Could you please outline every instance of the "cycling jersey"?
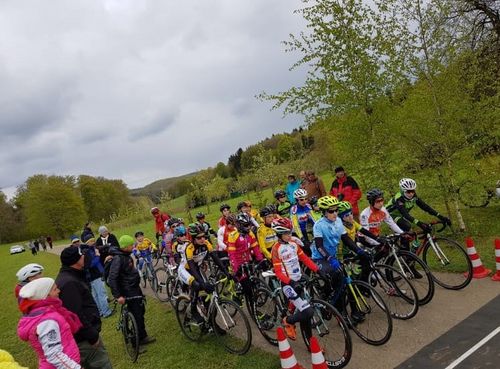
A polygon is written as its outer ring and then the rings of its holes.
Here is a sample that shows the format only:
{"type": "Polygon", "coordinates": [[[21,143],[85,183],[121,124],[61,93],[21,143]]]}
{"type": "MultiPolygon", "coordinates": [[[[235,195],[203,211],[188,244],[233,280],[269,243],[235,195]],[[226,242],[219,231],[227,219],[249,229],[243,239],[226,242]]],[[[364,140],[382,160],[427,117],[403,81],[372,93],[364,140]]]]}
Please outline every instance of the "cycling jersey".
{"type": "Polygon", "coordinates": [[[399,191],[395,196],[390,199],[387,204],[387,209],[396,222],[400,219],[403,218],[407,220],[411,223],[417,224],[419,220],[410,215],[410,212],[416,204],[420,209],[426,212],[433,216],[437,216],[440,214],[418,197],[416,192],[412,199],[408,199],[399,191]]]}
{"type": "MultiPolygon", "coordinates": [[[[361,212],[360,219],[361,226],[369,231],[376,236],[379,236],[381,232],[381,225],[384,221],[391,229],[394,233],[399,234],[404,233],[401,229],[395,222],[385,207],[383,207],[379,210],[374,208],[370,206],[366,208],[361,212]]],[[[366,240],[371,243],[369,238],[366,240]]]]}
{"type": "Polygon", "coordinates": [[[257,261],[261,261],[264,258],[259,248],[259,246],[254,234],[251,232],[248,234],[241,234],[237,231],[228,234],[228,245],[227,250],[232,268],[234,272],[237,272],[242,264],[252,261],[252,253],[257,261]]]}
{"type": "MultiPolygon", "coordinates": [[[[330,256],[336,257],[337,253],[337,249],[341,238],[343,234],[346,234],[346,231],[340,218],[338,217],[333,221],[329,220],[325,217],[323,217],[315,223],[313,229],[313,234],[314,238],[323,238],[323,246],[330,256]]],[[[312,254],[312,260],[318,260],[323,259],[323,257],[317,249],[315,245],[311,246],[312,254]]]]}
{"type": "Polygon", "coordinates": [[[286,284],[289,284],[291,280],[298,281],[301,279],[302,275],[301,269],[299,261],[303,262],[307,267],[315,272],[318,270],[318,266],[302,251],[301,247],[291,240],[289,243],[285,243],[277,242],[272,248],[272,262],[275,273],[279,280],[286,284]]]}
{"type": "Polygon", "coordinates": [[[170,218],[170,216],[168,214],[164,213],[159,213],[154,215],[155,221],[155,229],[157,234],[161,234],[165,232],[166,231],[165,222],[169,220],[170,218]]]}
{"type": "Polygon", "coordinates": [[[307,225],[314,225],[315,221],[311,213],[313,208],[308,204],[304,206],[297,204],[292,206],[290,211],[292,223],[294,228],[294,232],[296,233],[299,238],[307,237],[307,225]]]}
{"type": "Polygon", "coordinates": [[[276,232],[269,226],[262,224],[259,228],[257,232],[257,237],[260,248],[264,256],[269,260],[271,260],[271,250],[274,245],[278,242],[278,238],[276,232]]]}
{"type": "Polygon", "coordinates": [[[227,248],[228,239],[228,235],[232,232],[236,232],[236,228],[229,229],[226,224],[225,226],[220,227],[217,233],[217,251],[225,251],[227,248]]]}
{"type": "Polygon", "coordinates": [[[134,246],[134,249],[142,255],[145,254],[149,254],[157,249],[156,245],[151,241],[147,238],[144,238],[142,242],[136,242],[134,246]]]}
{"type": "Polygon", "coordinates": [[[191,242],[187,245],[184,252],[185,258],[185,262],[182,266],[189,270],[189,261],[192,260],[196,265],[200,266],[210,251],[214,250],[210,242],[206,241],[203,245],[195,245],[191,242]]]}
{"type": "MultiPolygon", "coordinates": [[[[343,223],[345,230],[347,234],[351,240],[356,241],[356,236],[358,232],[362,229],[361,225],[355,221],[351,224],[343,223]]],[[[349,254],[350,250],[346,248],[344,248],[342,244],[340,244],[338,250],[338,256],[342,256],[343,257],[349,254]]]]}

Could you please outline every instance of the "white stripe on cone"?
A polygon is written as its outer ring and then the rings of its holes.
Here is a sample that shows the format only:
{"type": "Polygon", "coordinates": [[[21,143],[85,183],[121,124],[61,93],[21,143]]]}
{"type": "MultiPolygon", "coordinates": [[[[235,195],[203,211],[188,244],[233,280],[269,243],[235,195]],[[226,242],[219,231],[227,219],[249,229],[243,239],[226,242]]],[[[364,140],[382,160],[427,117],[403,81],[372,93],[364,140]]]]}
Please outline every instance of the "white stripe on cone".
{"type": "Polygon", "coordinates": [[[500,271],[500,262],[496,262],[496,267],[497,271],[500,271]]]}
{"type": "Polygon", "coordinates": [[[471,261],[473,266],[473,267],[477,268],[476,267],[482,266],[482,263],[480,259],[475,259],[477,260],[473,260],[471,261]]]}
{"type": "Polygon", "coordinates": [[[495,255],[496,257],[500,257],[500,249],[495,249],[495,255]]]}
{"type": "Polygon", "coordinates": [[[473,255],[477,253],[475,248],[474,246],[472,247],[468,247],[467,250],[467,254],[469,255],[473,255]]]}
{"type": "Polygon", "coordinates": [[[312,364],[316,365],[323,364],[325,361],[325,359],[321,351],[316,353],[312,353],[311,356],[312,364]]]}
{"type": "Polygon", "coordinates": [[[290,345],[288,341],[285,339],[284,341],[280,341],[278,342],[279,344],[279,351],[285,351],[289,349],[290,349],[290,345]]]}
{"type": "Polygon", "coordinates": [[[290,357],[285,359],[281,359],[281,367],[284,369],[293,368],[297,366],[297,361],[294,355],[293,355],[290,357]]]}

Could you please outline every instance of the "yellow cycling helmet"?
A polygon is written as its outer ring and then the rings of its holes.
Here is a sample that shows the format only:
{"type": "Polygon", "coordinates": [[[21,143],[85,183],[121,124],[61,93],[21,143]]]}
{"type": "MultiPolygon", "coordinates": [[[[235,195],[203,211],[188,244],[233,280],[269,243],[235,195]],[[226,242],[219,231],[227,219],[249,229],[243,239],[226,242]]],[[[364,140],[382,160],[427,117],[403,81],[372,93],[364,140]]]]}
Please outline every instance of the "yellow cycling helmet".
{"type": "Polygon", "coordinates": [[[318,207],[322,210],[327,210],[332,207],[337,207],[340,203],[339,201],[336,197],[327,195],[322,197],[318,199],[317,203],[318,207]]]}

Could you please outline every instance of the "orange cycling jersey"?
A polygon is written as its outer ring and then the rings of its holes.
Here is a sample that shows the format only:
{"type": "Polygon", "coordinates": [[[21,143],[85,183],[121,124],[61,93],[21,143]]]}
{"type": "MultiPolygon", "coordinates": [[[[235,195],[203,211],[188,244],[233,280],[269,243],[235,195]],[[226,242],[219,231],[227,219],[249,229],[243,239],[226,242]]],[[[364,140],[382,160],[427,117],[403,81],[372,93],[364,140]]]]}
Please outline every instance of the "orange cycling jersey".
{"type": "Polygon", "coordinates": [[[384,206],[379,210],[374,208],[370,206],[370,207],[364,209],[360,216],[360,223],[363,228],[368,230],[375,235],[379,236],[381,232],[381,225],[383,221],[390,227],[392,231],[398,234],[404,233],[400,228],[395,222],[388,212],[384,206]]]}

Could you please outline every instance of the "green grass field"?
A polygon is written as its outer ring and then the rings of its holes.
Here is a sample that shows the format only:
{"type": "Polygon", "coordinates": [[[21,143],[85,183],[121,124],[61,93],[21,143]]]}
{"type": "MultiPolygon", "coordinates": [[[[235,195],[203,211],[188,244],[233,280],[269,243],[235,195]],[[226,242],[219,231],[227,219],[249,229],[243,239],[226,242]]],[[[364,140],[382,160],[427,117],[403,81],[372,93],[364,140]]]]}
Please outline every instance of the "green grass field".
{"type": "MultiPolygon", "coordinates": [[[[146,323],[149,334],[157,338],[157,342],[147,347],[147,352],[140,356],[135,366],[146,368],[183,368],[197,368],[201,366],[205,369],[238,368],[279,368],[278,350],[274,356],[252,347],[248,354],[243,356],[231,355],[218,345],[217,341],[214,337],[208,336],[198,343],[188,341],[181,333],[174,314],[171,308],[161,304],[153,298],[148,298],[146,323]]],[[[2,276],[0,280],[0,295],[2,310],[0,317],[0,348],[9,351],[21,365],[31,368],[37,368],[36,355],[29,345],[18,338],[16,333],[17,325],[20,315],[13,292],[16,281],[15,274],[18,269],[29,262],[36,262],[42,264],[45,268],[44,275],[56,278],[60,264],[58,256],[44,252],[40,252],[35,257],[28,252],[21,254],[9,255],[8,247],[1,246],[0,251],[0,268],[2,276]]],[[[103,328],[102,335],[114,368],[129,368],[131,364],[124,350],[120,333],[116,331],[117,314],[103,321],[103,328]]]]}

